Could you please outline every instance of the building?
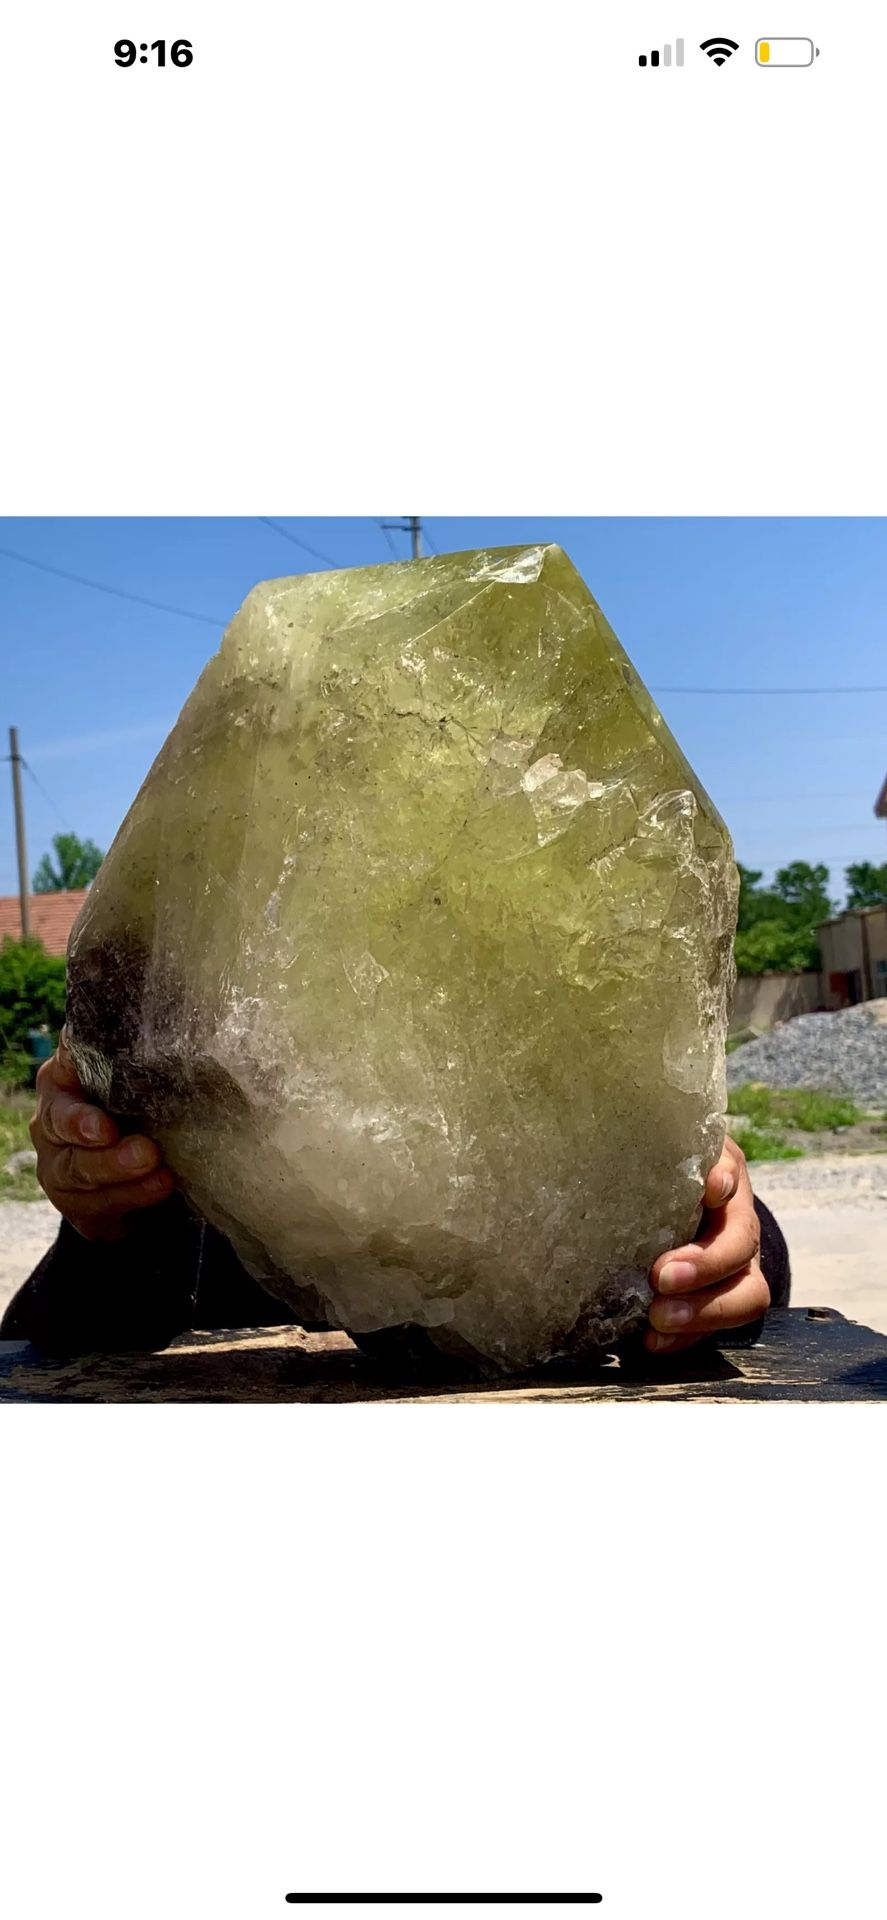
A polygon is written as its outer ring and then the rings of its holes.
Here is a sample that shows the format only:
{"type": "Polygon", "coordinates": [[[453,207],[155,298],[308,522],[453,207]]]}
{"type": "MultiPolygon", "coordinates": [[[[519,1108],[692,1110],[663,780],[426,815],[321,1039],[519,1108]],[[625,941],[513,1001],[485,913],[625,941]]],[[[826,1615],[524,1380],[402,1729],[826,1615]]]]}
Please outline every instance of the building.
{"type": "MultiPolygon", "coordinates": [[[[862,909],[850,909],[820,926],[817,933],[822,959],[823,981],[826,992],[825,1004],[831,1009],[887,995],[887,903],[862,909]]],[[[873,806],[876,817],[887,818],[887,777],[873,806]]]]}
{"type": "Polygon", "coordinates": [[[851,909],[822,924],[817,931],[821,954],[826,1008],[832,1009],[887,995],[887,904],[860,909],[851,909]]]}
{"type": "MultiPolygon", "coordinates": [[[[50,955],[59,956],[65,955],[71,930],[87,894],[87,888],[68,892],[52,892],[29,895],[30,933],[38,939],[50,955]]],[[[0,897],[0,945],[6,936],[17,941],[22,938],[20,896],[0,897]]]]}

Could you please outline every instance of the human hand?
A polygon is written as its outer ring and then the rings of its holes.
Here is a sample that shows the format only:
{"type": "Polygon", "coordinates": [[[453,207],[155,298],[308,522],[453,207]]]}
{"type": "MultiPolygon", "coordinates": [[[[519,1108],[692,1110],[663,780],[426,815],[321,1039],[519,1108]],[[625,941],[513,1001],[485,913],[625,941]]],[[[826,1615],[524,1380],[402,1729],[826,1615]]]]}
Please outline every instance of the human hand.
{"type": "Polygon", "coordinates": [[[649,1275],[655,1293],[644,1338],[644,1346],[653,1354],[674,1354],[706,1336],[738,1328],[758,1319],[770,1305],[770,1290],[759,1263],[760,1229],[744,1154],[734,1140],[726,1138],[721,1157],[708,1176],[703,1196],[704,1209],[699,1240],[659,1256],[649,1275]]]}
{"type": "Polygon", "coordinates": [[[154,1141],[138,1134],[121,1139],[114,1119],[84,1096],[63,1032],[55,1055],[41,1066],[37,1075],[37,1107],[29,1129],[37,1157],[37,1177],[51,1203],[87,1239],[114,1240],[125,1234],[128,1216],[135,1210],[157,1204],[172,1192],[174,1183],[170,1170],[161,1164],[161,1151],[154,1141]]]}

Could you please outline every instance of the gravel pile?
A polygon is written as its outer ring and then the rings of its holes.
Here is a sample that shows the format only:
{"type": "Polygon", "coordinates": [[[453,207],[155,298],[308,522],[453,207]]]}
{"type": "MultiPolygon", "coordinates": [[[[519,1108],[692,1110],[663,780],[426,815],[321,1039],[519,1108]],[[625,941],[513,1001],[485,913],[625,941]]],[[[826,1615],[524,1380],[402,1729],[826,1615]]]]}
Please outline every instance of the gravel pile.
{"type": "Polygon", "coordinates": [[[737,1049],[727,1060],[727,1081],[730,1088],[757,1081],[773,1088],[817,1089],[850,1095],[865,1108],[887,1107],[887,1002],[856,1006],[831,1013],[806,1014],[795,1018],[737,1049]]]}

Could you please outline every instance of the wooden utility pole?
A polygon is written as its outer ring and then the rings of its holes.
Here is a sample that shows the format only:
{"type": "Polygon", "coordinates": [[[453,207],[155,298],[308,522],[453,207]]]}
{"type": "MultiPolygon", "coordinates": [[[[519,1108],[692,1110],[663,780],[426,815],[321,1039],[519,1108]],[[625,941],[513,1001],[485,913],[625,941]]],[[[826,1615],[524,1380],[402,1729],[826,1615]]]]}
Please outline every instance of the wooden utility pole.
{"type": "Polygon", "coordinates": [[[421,537],[422,533],[422,522],[420,516],[406,516],[401,521],[383,522],[378,523],[387,531],[398,531],[411,534],[411,556],[414,560],[420,558],[422,553],[421,537]]]}
{"type": "Polygon", "coordinates": [[[29,886],[26,847],[24,813],[21,782],[21,758],[19,749],[17,728],[9,727],[10,757],[12,768],[13,798],[15,818],[21,918],[21,939],[28,939],[30,932],[29,903],[29,886]]]}

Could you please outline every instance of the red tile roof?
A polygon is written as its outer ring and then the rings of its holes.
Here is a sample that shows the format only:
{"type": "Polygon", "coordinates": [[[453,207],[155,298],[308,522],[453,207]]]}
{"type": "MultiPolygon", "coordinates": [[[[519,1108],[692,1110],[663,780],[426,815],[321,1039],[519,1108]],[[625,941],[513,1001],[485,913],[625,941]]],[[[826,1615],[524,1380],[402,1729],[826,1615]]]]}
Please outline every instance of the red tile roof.
{"type": "MultiPolygon", "coordinates": [[[[36,894],[30,896],[29,909],[31,934],[40,940],[49,954],[59,956],[65,954],[70,933],[81,906],[86,897],[87,889],[77,891],[36,894]]],[[[6,935],[17,941],[21,938],[21,917],[19,896],[0,897],[0,944],[6,935]]]]}

